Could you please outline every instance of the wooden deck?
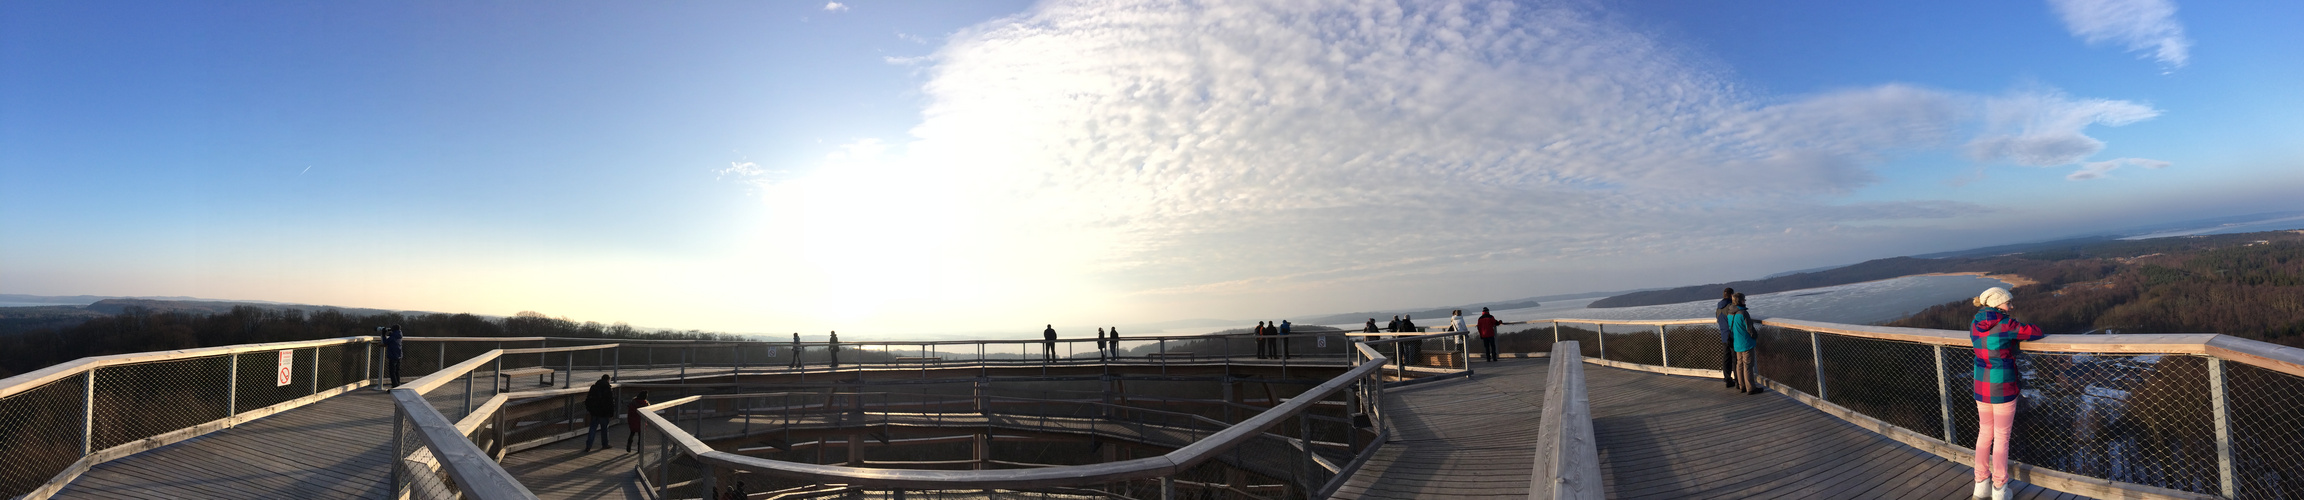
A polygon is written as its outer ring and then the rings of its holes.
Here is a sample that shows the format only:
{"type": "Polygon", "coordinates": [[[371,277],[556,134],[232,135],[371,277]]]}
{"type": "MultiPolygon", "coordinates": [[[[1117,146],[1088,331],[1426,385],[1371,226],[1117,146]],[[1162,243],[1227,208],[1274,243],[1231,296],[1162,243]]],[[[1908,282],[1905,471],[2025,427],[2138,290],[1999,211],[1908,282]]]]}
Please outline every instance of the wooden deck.
{"type": "MultiPolygon", "coordinates": [[[[1602,468],[1611,498],[1906,498],[1951,499],[1968,497],[1973,470],[1866,430],[1778,394],[1744,395],[1724,387],[1718,379],[1683,377],[1588,365],[1586,371],[1602,468]]],[[[2025,484],[2014,497],[2024,499],[2082,498],[2025,484]]]]}
{"type": "Polygon", "coordinates": [[[1526,498],[1534,459],[1539,415],[1549,363],[1545,357],[1473,364],[1477,374],[1469,379],[1437,382],[1386,391],[1384,398],[1387,422],[1394,436],[1334,497],[1339,498],[1526,498]]]}
{"type": "Polygon", "coordinates": [[[387,394],[373,390],[358,390],[242,424],[243,425],[97,465],[59,492],[56,498],[120,498],[141,499],[226,498],[387,498],[393,406],[387,394]]]}

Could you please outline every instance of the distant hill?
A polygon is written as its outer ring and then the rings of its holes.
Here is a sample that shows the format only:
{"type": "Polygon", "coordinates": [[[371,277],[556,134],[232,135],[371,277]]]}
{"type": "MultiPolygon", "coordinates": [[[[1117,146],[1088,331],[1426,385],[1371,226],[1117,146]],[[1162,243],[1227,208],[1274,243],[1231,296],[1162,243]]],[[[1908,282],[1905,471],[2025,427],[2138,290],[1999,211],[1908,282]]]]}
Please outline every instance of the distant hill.
{"type": "Polygon", "coordinates": [[[349,315],[366,316],[389,314],[429,314],[423,311],[402,311],[366,308],[358,308],[323,305],[288,304],[264,302],[135,299],[130,298],[115,298],[100,300],[81,308],[103,314],[118,314],[132,307],[141,307],[155,311],[176,311],[215,314],[230,312],[234,307],[247,306],[283,310],[299,310],[307,312],[317,312],[325,310],[337,310],[349,315]]]}
{"type": "MultiPolygon", "coordinates": [[[[2304,348],[2304,265],[2304,230],[2112,242],[2063,251],[2020,254],[2017,260],[2040,263],[2024,274],[2040,283],[2014,289],[2019,306],[2010,313],[2018,319],[2038,325],[2049,333],[2216,333],[2304,348]]],[[[1963,300],[1938,305],[1887,325],[1965,330],[1977,307],[1963,300]]]]}
{"type": "Polygon", "coordinates": [[[2261,240],[2287,241],[2304,235],[2293,231],[2279,231],[2133,240],[2122,240],[2107,236],[2081,238],[1952,252],[1946,255],[1975,255],[1971,257],[1946,257],[1940,258],[1898,257],[1878,259],[1839,268],[1768,278],[1629,293],[1601,299],[1587,306],[1595,308],[1632,307],[1717,299],[1725,286],[1750,295],[1865,282],[1919,274],[1965,272],[2018,275],[2043,283],[2066,282],[2070,277],[2094,275],[2095,259],[2134,257],[2153,253],[2190,251],[2243,245],[2261,240]]]}

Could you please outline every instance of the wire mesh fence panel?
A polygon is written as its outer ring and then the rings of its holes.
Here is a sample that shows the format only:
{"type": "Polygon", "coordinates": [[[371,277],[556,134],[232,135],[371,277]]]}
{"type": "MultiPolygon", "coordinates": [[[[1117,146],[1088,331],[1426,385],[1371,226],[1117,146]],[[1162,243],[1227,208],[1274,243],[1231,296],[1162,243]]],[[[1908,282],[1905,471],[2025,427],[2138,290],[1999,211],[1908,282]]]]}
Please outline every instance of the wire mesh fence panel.
{"type": "Polygon", "coordinates": [[[1717,325],[1673,325],[1666,327],[1665,336],[1669,366],[1685,368],[1708,369],[1720,369],[1723,365],[1724,344],[1720,339],[1717,325]]]}
{"type": "Polygon", "coordinates": [[[1942,436],[1943,401],[1940,397],[1935,368],[1934,345],[1848,337],[1826,334],[1817,339],[1829,401],[1871,417],[1928,436],[1942,436]]]}
{"type": "Polygon", "coordinates": [[[95,370],[93,450],[100,450],[226,417],[231,386],[228,373],[231,361],[228,356],[205,357],[106,367],[95,370]]]}
{"type": "Polygon", "coordinates": [[[1950,433],[1952,444],[1973,449],[1978,435],[1978,415],[1976,411],[1973,384],[1974,357],[1972,348],[1948,346],[1941,346],[1937,350],[1944,361],[1947,391],[1953,428],[1950,433]]]}
{"type": "Polygon", "coordinates": [[[450,499],[457,498],[459,490],[437,456],[427,448],[410,420],[401,414],[396,420],[398,440],[396,456],[393,464],[398,482],[393,486],[396,493],[406,493],[406,497],[396,494],[395,497],[425,499],[450,499]]]}
{"type": "Polygon", "coordinates": [[[338,345],[324,346],[317,349],[318,366],[317,371],[319,389],[324,391],[359,382],[364,376],[363,372],[366,368],[365,358],[366,344],[354,343],[338,345]]]}
{"type": "Polygon", "coordinates": [[[1561,341],[1578,341],[1581,355],[1588,358],[1597,358],[1600,353],[1599,325],[1568,323],[1560,323],[1557,337],[1561,341]]]}
{"type": "Polygon", "coordinates": [[[1815,375],[1815,361],[1809,332],[1772,326],[1763,326],[1758,330],[1754,352],[1755,364],[1754,370],[1761,376],[1811,395],[1818,393],[1815,375]]]}
{"type": "Polygon", "coordinates": [[[2210,494],[2219,494],[2218,459],[2206,376],[2207,358],[2173,355],[2109,355],[2026,353],[2018,359],[2023,376],[2023,396],[2019,401],[2010,459],[2091,477],[2210,494]]]}
{"type": "Polygon", "coordinates": [[[1554,328],[1548,323],[1540,324],[1499,326],[1497,338],[1498,350],[1501,353],[1549,353],[1554,343],[1554,328]]]}
{"type": "Polygon", "coordinates": [[[2234,362],[2225,362],[2224,367],[2237,493],[2239,498],[2304,498],[2304,378],[2234,362]]]}
{"type": "Polygon", "coordinates": [[[310,348],[286,350],[238,353],[237,372],[236,409],[241,412],[263,408],[312,394],[315,361],[310,348]]]}
{"type": "Polygon", "coordinates": [[[1605,325],[1603,331],[1606,336],[1604,342],[1606,359],[1637,364],[1652,365],[1662,365],[1662,341],[1655,326],[1645,325],[1605,325]]]}
{"type": "Polygon", "coordinates": [[[85,383],[84,375],[63,378],[0,400],[0,448],[0,497],[13,497],[27,493],[43,484],[81,457],[85,383]]]}

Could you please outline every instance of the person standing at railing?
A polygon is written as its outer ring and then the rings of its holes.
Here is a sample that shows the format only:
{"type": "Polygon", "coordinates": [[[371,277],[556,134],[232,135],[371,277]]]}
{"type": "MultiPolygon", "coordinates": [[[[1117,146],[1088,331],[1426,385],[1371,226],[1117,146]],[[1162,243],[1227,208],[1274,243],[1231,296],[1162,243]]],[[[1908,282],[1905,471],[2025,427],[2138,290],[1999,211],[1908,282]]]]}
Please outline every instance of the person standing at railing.
{"type": "Polygon", "coordinates": [[[827,349],[830,369],[837,370],[839,367],[839,341],[836,330],[829,333],[827,349]]]}
{"type": "MultiPolygon", "coordinates": [[[[1403,364],[1420,364],[1422,340],[1401,342],[1404,355],[1403,364]]],[[[1402,315],[1400,331],[1406,334],[1402,338],[1418,336],[1418,328],[1413,322],[1412,317],[1408,315],[1402,315]]]]}
{"type": "Polygon", "coordinates": [[[1252,331],[1252,337],[1256,350],[1256,359],[1265,359],[1269,358],[1267,348],[1265,323],[1259,321],[1252,331]]]}
{"type": "Polygon", "coordinates": [[[1121,356],[1118,350],[1120,337],[1116,326],[1110,328],[1109,339],[1107,343],[1111,359],[1116,360],[1121,356]]]}
{"type": "Polygon", "coordinates": [[[1736,292],[1731,288],[1724,288],[1722,298],[1715,307],[1722,357],[1721,374],[1725,387],[1732,388],[1738,388],[1737,380],[1734,375],[1734,366],[1733,361],[1735,354],[1733,337],[1727,313],[1721,312],[1729,309],[1733,304],[1733,297],[1736,292]]]}
{"type": "Polygon", "coordinates": [[[803,350],[803,346],[799,334],[796,332],[792,334],[791,353],[791,361],[788,368],[797,369],[803,368],[803,362],[802,358],[803,350]]]}
{"type": "Polygon", "coordinates": [[[1747,395],[1760,393],[1760,389],[1753,375],[1753,349],[1756,342],[1755,332],[1744,294],[1737,293],[1730,295],[1731,305],[1717,310],[1716,314],[1726,317],[1731,337],[1733,356],[1734,377],[1737,382],[1736,388],[1747,395]]]}
{"type": "Polygon", "coordinates": [[[1973,497],[1984,497],[1989,479],[1991,499],[2005,499],[2008,476],[2007,458],[2018,399],[2021,395],[2021,378],[2015,357],[2020,351],[2020,342],[2041,339],[2045,334],[2036,326],[2022,323],[2004,314],[2013,308],[2011,292],[2003,288],[1993,286],[1972,301],[1979,307],[1970,328],[1975,363],[1972,368],[1973,394],[1976,402],[1979,432],[1976,438],[1973,497]]]}
{"type": "Polygon", "coordinates": [[[589,389],[584,404],[588,415],[586,439],[582,453],[588,453],[592,450],[591,445],[596,436],[600,444],[600,449],[604,450],[609,442],[608,429],[613,417],[616,403],[609,375],[602,375],[589,389]]]}
{"type": "Polygon", "coordinates": [[[1498,351],[1496,341],[1497,327],[1503,323],[1493,316],[1487,307],[1483,307],[1480,316],[1477,321],[1476,328],[1483,344],[1485,357],[1487,362],[1496,362],[1498,358],[1498,351]]]}
{"type": "Polygon", "coordinates": [[[1054,347],[1058,336],[1050,323],[1044,331],[1044,361],[1053,361],[1055,358],[1055,351],[1054,347]]]}
{"type": "Polygon", "coordinates": [[[1292,358],[1292,339],[1287,337],[1291,332],[1292,323],[1287,320],[1281,320],[1275,329],[1279,350],[1278,349],[1279,356],[1283,359],[1292,358]]]}
{"type": "Polygon", "coordinates": [[[1096,344],[1095,342],[1099,360],[1104,362],[1107,358],[1105,349],[1106,334],[1103,328],[1098,328],[1097,331],[1096,344]]]}
{"type": "Polygon", "coordinates": [[[401,362],[404,354],[403,343],[404,336],[399,325],[394,325],[380,328],[385,346],[386,368],[392,383],[391,387],[397,387],[401,382],[401,362]]]}

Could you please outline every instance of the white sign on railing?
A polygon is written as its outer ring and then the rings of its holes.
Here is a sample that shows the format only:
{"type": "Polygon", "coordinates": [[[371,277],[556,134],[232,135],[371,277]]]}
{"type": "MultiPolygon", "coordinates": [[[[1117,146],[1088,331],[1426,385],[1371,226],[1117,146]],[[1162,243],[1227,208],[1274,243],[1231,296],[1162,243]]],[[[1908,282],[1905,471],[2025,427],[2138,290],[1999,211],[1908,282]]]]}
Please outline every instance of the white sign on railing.
{"type": "Polygon", "coordinates": [[[290,384],[292,379],[293,356],[294,350],[278,350],[278,373],[276,386],[286,386],[290,384]]]}

